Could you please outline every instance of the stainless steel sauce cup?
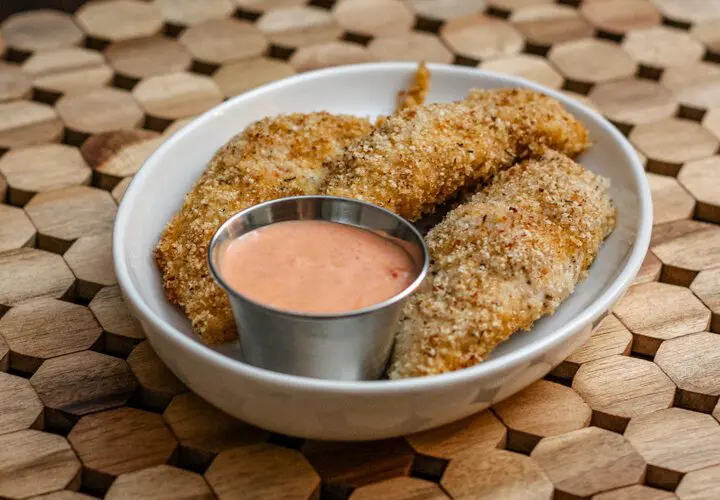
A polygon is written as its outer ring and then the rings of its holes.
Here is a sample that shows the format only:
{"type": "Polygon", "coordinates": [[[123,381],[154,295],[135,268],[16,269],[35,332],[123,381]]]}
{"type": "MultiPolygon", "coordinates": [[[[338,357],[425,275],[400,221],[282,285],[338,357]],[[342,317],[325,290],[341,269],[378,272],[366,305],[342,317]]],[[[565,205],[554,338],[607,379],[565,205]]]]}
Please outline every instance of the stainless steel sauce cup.
{"type": "Polygon", "coordinates": [[[220,227],[210,242],[208,257],[210,273],[228,295],[238,329],[244,361],[256,366],[279,372],[317,378],[343,380],[360,380],[377,379],[382,375],[391,351],[398,320],[404,303],[408,296],[416,290],[426,276],[429,263],[428,252],[422,237],[412,224],[391,212],[372,204],[356,200],[326,196],[300,196],[279,199],[253,206],[233,216],[220,227]],[[409,287],[386,301],[364,308],[337,314],[308,314],[282,310],[256,302],[242,295],[227,284],[220,271],[223,245],[250,231],[274,223],[292,220],[322,220],[346,224],[372,231],[392,239],[406,249],[414,262],[417,270],[416,278],[409,287]]]}

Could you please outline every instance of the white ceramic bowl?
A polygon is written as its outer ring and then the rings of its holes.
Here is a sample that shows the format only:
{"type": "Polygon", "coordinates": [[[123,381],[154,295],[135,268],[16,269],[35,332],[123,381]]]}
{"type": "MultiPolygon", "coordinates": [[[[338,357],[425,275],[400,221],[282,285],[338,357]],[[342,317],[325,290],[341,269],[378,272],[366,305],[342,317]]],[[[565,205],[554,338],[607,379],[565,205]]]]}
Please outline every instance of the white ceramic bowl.
{"type": "Polygon", "coordinates": [[[318,111],[374,116],[392,111],[397,90],[407,87],[415,71],[414,63],[385,63],[340,67],[303,74],[265,86],[229,100],[204,114],[170,138],[148,159],[127,190],[116,218],[113,253],[118,281],[131,308],[140,321],[157,354],[190,389],[224,411],[257,426],[285,434],[318,439],[345,440],[368,440],[408,434],[444,424],[477,412],[509,396],[546,374],[589,338],[591,324],[607,312],[629,286],[641,264],[648,247],[652,223],[651,197],[642,166],[630,144],[611,124],[594,111],[561,94],[525,80],[464,67],[430,64],[432,78],[429,103],[462,99],[470,88],[529,87],[552,95],[587,126],[594,144],[580,159],[588,168],[612,179],[611,194],[618,208],[618,227],[604,245],[587,279],[553,316],[539,320],[531,331],[518,333],[499,347],[490,360],[476,366],[444,375],[396,381],[342,382],[311,379],[271,372],[239,362],[197,341],[186,318],[165,300],[152,253],[164,225],[180,207],[184,197],[218,148],[251,122],[263,117],[282,113],[318,111]]]}

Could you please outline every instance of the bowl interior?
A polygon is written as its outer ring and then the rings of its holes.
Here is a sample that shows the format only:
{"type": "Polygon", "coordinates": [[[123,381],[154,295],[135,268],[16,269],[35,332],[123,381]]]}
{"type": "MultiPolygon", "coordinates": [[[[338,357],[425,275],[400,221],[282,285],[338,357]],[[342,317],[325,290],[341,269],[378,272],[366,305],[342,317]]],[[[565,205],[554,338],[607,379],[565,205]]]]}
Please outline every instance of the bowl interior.
{"type": "MultiPolygon", "coordinates": [[[[351,66],[307,74],[266,86],[233,99],[210,111],[184,128],[159,148],[148,160],[131,184],[123,200],[116,224],[114,254],[119,277],[125,292],[141,302],[171,330],[172,335],[184,335],[196,339],[188,321],[181,312],[165,300],[158,271],[153,260],[153,251],[163,227],[180,207],[185,196],[218,148],[252,122],[263,117],[292,112],[326,111],[373,117],[391,112],[395,105],[396,91],[406,87],[413,77],[415,65],[410,62],[351,66]]],[[[502,359],[514,351],[531,348],[556,335],[572,320],[589,308],[609,307],[599,303],[622,274],[625,281],[629,281],[626,268],[634,247],[633,266],[637,268],[646,248],[650,230],[649,193],[639,160],[627,143],[611,125],[596,113],[558,93],[520,79],[467,68],[430,64],[432,76],[428,102],[445,102],[464,98],[470,88],[529,87],[543,91],[564,102],[567,108],[588,127],[594,145],[580,157],[580,162],[593,171],[610,178],[612,197],[618,209],[618,226],[604,245],[587,278],[553,316],[539,320],[531,331],[517,333],[494,352],[493,359],[502,359]]],[[[214,349],[237,356],[237,345],[228,344],[214,349]]],[[[205,349],[198,340],[198,349],[205,349]]],[[[486,369],[482,365],[471,369],[486,369]]]]}

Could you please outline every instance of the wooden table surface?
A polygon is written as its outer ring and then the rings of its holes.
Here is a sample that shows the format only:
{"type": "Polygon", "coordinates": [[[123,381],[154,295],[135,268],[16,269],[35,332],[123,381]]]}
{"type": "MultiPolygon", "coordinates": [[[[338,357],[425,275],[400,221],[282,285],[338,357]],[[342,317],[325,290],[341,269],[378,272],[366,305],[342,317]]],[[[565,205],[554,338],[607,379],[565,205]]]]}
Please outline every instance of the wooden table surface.
{"type": "Polygon", "coordinates": [[[309,498],[336,499],[497,499],[692,500],[720,498],[720,138],[720,0],[111,0],[88,2],[74,12],[40,10],[17,13],[0,22],[0,320],[0,498],[223,499],[309,498]],[[272,434],[224,415],[187,390],[160,361],[122,301],[111,266],[110,234],[116,209],[129,182],[146,157],[190,119],[227,98],[264,83],[320,67],[368,61],[421,59],[483,68],[519,75],[561,90],[604,113],[630,140],[645,163],[653,194],[655,225],[651,247],[637,281],[610,315],[597,325],[590,340],[545,378],[514,397],[474,417],[423,434],[371,443],[322,443],[272,434]]]}

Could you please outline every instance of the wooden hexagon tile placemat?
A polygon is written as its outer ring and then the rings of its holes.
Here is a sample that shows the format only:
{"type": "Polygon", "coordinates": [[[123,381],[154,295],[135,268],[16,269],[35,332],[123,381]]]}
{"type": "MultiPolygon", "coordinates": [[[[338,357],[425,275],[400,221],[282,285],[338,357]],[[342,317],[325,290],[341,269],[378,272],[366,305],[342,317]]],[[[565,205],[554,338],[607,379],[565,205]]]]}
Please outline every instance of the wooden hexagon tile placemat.
{"type": "Polygon", "coordinates": [[[0,22],[0,465],[0,497],[66,500],[100,498],[230,499],[234,498],[411,499],[542,499],[647,500],[720,498],[720,75],[720,0],[90,0],[71,13],[46,8],[7,15],[0,22]],[[562,91],[600,111],[628,137],[647,167],[656,220],[651,247],[635,284],[581,348],[539,382],[492,409],[443,428],[403,438],[357,444],[311,442],[272,434],[226,416],[192,393],[163,365],[122,301],[109,258],[110,234],[118,202],[143,160],[190,119],[227,98],[297,72],[355,62],[420,59],[476,67],[523,76],[562,91]]]}

